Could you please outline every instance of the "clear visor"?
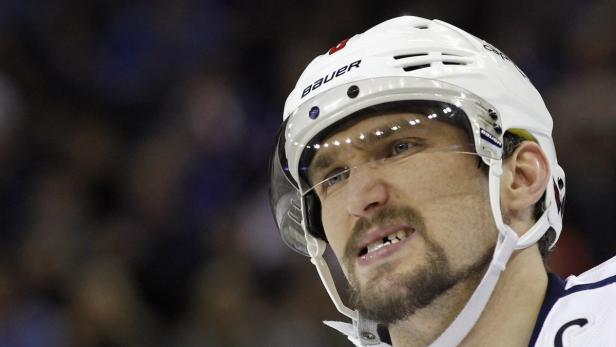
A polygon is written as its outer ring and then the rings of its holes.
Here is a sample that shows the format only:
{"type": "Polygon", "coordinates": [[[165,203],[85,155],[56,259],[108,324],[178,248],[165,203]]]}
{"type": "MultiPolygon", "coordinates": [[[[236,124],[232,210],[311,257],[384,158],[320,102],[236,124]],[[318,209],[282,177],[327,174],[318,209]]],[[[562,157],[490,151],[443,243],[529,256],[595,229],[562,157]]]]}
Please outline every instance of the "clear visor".
{"type": "Polygon", "coordinates": [[[298,188],[291,177],[285,156],[281,154],[281,149],[284,148],[284,131],[287,122],[284,122],[281,127],[280,135],[271,157],[270,166],[270,204],[277,226],[286,245],[292,249],[304,255],[309,256],[306,246],[306,242],[302,226],[302,219],[301,198],[298,188]]]}
{"type": "Polygon", "coordinates": [[[270,167],[270,201],[282,238],[289,247],[300,253],[308,256],[302,222],[306,224],[306,229],[315,236],[325,239],[320,223],[320,208],[326,202],[344,198],[350,189],[357,184],[357,180],[374,179],[391,175],[428,175],[435,162],[451,159],[452,155],[466,155],[497,159],[496,152],[484,149],[486,141],[479,141],[479,154],[474,138],[484,136],[477,133],[465,111],[449,102],[414,100],[383,103],[363,109],[333,124],[318,134],[304,147],[299,162],[299,182],[293,179],[284,154],[286,122],[282,127],[270,167]]]}
{"type": "Polygon", "coordinates": [[[488,165],[492,159],[499,160],[502,152],[502,132],[498,112],[480,98],[447,84],[429,80],[402,78],[382,78],[354,82],[354,86],[344,85],[325,92],[317,99],[307,101],[290,115],[283,124],[270,162],[270,203],[283,240],[293,250],[308,256],[305,231],[318,238],[326,240],[321,220],[321,207],[327,199],[341,199],[356,183],[356,179],[369,177],[376,178],[399,173],[410,175],[429,175],[429,169],[438,161],[461,155],[476,156],[488,165]],[[362,91],[356,98],[347,95],[347,89],[356,86],[362,91]]]}
{"type": "Polygon", "coordinates": [[[477,155],[470,125],[465,113],[459,108],[453,105],[441,102],[417,102],[411,103],[400,102],[374,106],[363,110],[326,130],[307,145],[300,160],[301,196],[314,192],[322,202],[346,191],[356,175],[360,176],[362,172],[370,172],[373,177],[386,176],[396,171],[412,173],[420,172],[429,165],[429,161],[444,160],[451,154],[477,155]]]}

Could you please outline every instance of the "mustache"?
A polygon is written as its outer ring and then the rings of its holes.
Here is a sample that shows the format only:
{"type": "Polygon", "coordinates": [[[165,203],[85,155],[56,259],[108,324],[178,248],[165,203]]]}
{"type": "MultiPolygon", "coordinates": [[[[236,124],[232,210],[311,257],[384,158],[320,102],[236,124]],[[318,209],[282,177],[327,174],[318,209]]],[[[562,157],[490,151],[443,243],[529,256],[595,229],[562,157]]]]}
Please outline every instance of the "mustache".
{"type": "Polygon", "coordinates": [[[353,226],[351,236],[345,248],[345,257],[350,261],[357,256],[357,250],[355,249],[357,244],[367,231],[376,226],[382,226],[392,222],[392,221],[405,223],[411,225],[415,230],[415,232],[423,232],[425,224],[424,223],[424,219],[419,211],[407,206],[387,206],[382,208],[378,211],[370,218],[362,217],[357,220],[353,226]]]}

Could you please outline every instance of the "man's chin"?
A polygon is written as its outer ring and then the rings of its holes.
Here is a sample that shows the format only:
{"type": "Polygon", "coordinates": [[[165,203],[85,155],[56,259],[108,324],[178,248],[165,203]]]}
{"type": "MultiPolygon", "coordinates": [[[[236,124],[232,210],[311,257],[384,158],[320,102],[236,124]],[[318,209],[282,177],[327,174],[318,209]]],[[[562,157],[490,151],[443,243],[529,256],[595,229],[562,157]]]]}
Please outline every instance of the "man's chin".
{"type": "Polygon", "coordinates": [[[414,313],[414,309],[409,309],[407,302],[408,294],[400,287],[395,288],[391,286],[384,287],[378,286],[371,288],[368,292],[364,291],[354,299],[355,307],[366,317],[372,320],[385,324],[391,324],[407,318],[414,313]]]}
{"type": "Polygon", "coordinates": [[[405,280],[404,276],[384,273],[363,281],[359,290],[355,289],[351,289],[351,303],[368,318],[384,324],[390,324],[405,318],[414,313],[416,304],[413,302],[416,295],[416,289],[409,285],[408,278],[405,280]]]}
{"type": "Polygon", "coordinates": [[[359,293],[366,293],[361,296],[374,300],[380,296],[404,296],[408,289],[408,284],[405,280],[403,275],[387,273],[381,273],[369,278],[364,279],[361,281],[359,293]]]}
{"type": "Polygon", "coordinates": [[[391,268],[387,269],[387,266],[372,275],[362,277],[359,284],[357,277],[352,280],[351,303],[368,318],[384,324],[391,324],[403,320],[412,315],[418,310],[427,306],[457,282],[456,276],[452,276],[444,258],[439,261],[400,273],[394,273],[391,268]]]}
{"type": "Polygon", "coordinates": [[[361,285],[357,282],[357,278],[351,279],[351,304],[368,318],[383,324],[393,324],[411,316],[419,310],[428,306],[458,283],[469,281],[478,284],[483,273],[489,264],[491,257],[491,250],[487,251],[485,256],[472,265],[462,271],[452,272],[446,259],[442,253],[436,252],[430,257],[431,261],[414,269],[399,273],[394,273],[385,269],[378,274],[362,278],[361,285]]]}

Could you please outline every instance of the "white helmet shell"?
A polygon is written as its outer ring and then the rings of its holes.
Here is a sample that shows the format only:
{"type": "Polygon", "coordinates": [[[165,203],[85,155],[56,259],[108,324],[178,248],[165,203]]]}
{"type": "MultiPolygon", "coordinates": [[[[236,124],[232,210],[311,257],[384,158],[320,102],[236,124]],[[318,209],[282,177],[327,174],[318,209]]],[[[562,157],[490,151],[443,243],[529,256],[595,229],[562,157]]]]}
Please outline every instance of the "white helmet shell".
{"type": "MultiPolygon", "coordinates": [[[[520,128],[550,136],[552,129],[552,119],[540,95],[525,75],[508,57],[493,46],[458,28],[440,21],[408,16],[403,16],[386,21],[360,34],[356,35],[328,52],[315,58],[307,67],[300,77],[295,87],[286,100],[284,114],[285,119],[302,104],[330,89],[351,82],[371,78],[401,76],[412,76],[438,80],[458,86],[482,98],[497,108],[502,116],[502,124],[505,129],[520,128]]],[[[553,145],[545,151],[554,153],[553,145]]]]}
{"type": "MultiPolygon", "coordinates": [[[[295,87],[286,100],[283,117],[285,121],[303,105],[320,104],[318,98],[333,88],[364,80],[386,77],[414,77],[444,82],[458,87],[481,98],[497,110],[503,131],[511,129],[523,129],[529,132],[541,146],[550,161],[554,187],[548,188],[556,193],[547,195],[546,205],[551,207],[548,218],[558,238],[562,221],[562,201],[564,197],[564,173],[558,164],[552,137],[552,119],[541,96],[523,72],[502,52],[490,44],[456,27],[441,21],[409,16],[403,16],[386,21],[362,33],[343,41],[324,54],[317,57],[309,64],[300,77],[295,87]]],[[[289,128],[287,136],[306,142],[331,124],[324,115],[338,111],[337,105],[321,105],[321,116],[317,121],[304,117],[298,117],[289,128]]],[[[287,145],[285,153],[291,175],[298,183],[297,165],[303,149],[300,145],[293,147],[287,145]]],[[[528,240],[537,241],[541,235],[536,235],[528,240]]]]}

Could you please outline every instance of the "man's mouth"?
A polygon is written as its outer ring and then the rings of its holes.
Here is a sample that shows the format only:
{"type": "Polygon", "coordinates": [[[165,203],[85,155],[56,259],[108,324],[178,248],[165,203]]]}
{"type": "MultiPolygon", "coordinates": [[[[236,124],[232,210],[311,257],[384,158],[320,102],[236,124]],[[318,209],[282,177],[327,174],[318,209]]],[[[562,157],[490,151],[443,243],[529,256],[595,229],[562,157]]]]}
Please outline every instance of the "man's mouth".
{"type": "Polygon", "coordinates": [[[383,226],[370,229],[365,233],[357,245],[358,252],[357,255],[357,264],[360,266],[367,266],[376,264],[401,250],[413,237],[416,230],[411,226],[407,224],[395,224],[397,225],[383,226]]]}
{"type": "Polygon", "coordinates": [[[360,257],[377,251],[383,248],[397,243],[405,239],[410,235],[413,230],[405,228],[400,230],[395,231],[392,233],[374,241],[368,244],[360,250],[358,256],[360,257]]]}

